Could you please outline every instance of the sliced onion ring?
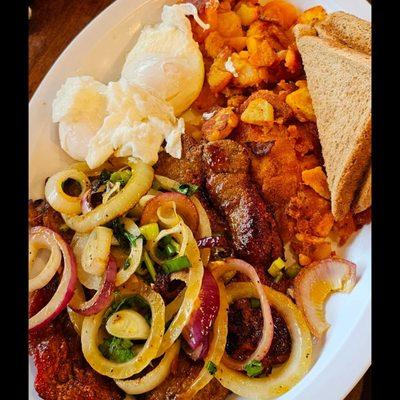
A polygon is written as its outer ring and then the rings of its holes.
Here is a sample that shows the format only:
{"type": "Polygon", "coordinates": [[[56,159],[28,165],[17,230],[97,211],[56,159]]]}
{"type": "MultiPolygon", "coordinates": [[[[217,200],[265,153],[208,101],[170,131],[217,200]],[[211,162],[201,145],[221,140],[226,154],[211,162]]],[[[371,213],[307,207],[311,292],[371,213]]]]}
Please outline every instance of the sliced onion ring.
{"type": "Polygon", "coordinates": [[[40,289],[41,288],[48,284],[56,273],[61,264],[62,257],[59,245],[53,234],[46,230],[42,230],[38,231],[31,231],[29,239],[29,268],[31,269],[37,256],[39,249],[46,249],[50,251],[49,259],[40,272],[34,277],[29,279],[29,292],[40,289]]]}
{"type": "Polygon", "coordinates": [[[310,329],[313,335],[320,339],[330,326],[325,319],[324,314],[324,308],[325,300],[331,292],[336,291],[350,292],[356,284],[356,265],[348,260],[336,257],[330,258],[315,262],[300,271],[296,277],[294,283],[294,293],[297,306],[301,309],[305,316],[310,329]]]}
{"type": "Polygon", "coordinates": [[[78,305],[84,302],[85,302],[85,296],[82,285],[77,280],[75,290],[73,296],[70,301],[67,308],[67,311],[72,324],[76,332],[77,332],[80,336],[82,327],[84,316],[81,315],[77,313],[71,309],[71,305],[80,306],[78,305]]]}
{"type": "MultiPolygon", "coordinates": [[[[130,253],[128,257],[129,265],[127,268],[122,268],[118,271],[115,283],[116,286],[119,286],[126,282],[138,268],[141,262],[141,258],[143,250],[143,238],[138,238],[134,246],[131,246],[130,253]]],[[[122,218],[121,220],[124,226],[126,231],[127,231],[134,236],[137,237],[140,235],[140,231],[138,227],[132,219],[126,218],[122,218]]]]}
{"type": "Polygon", "coordinates": [[[74,255],[69,245],[65,242],[61,236],[48,228],[40,226],[31,229],[31,234],[40,234],[52,236],[57,243],[62,253],[64,266],[61,279],[58,287],[55,293],[47,305],[44,307],[36,314],[29,319],[29,330],[33,331],[39,329],[49,323],[61,313],[66,307],[73,295],[77,279],[76,264],[74,255]]]}
{"type": "Polygon", "coordinates": [[[188,324],[185,327],[182,332],[184,338],[191,349],[191,353],[196,354],[196,356],[192,357],[195,360],[202,359],[206,356],[209,349],[210,334],[220,306],[219,289],[216,281],[209,269],[205,268],[204,270],[201,289],[198,298],[198,307],[193,311],[188,324]]]}
{"type": "Polygon", "coordinates": [[[212,362],[216,366],[220,365],[225,349],[227,340],[228,328],[228,316],[227,312],[228,308],[228,304],[225,286],[215,277],[219,291],[220,305],[217,317],[213,326],[211,341],[208,352],[204,361],[204,366],[190,386],[185,392],[177,395],[177,400],[188,400],[193,399],[195,395],[211,381],[213,377],[206,367],[208,362],[212,362]]]}
{"type": "Polygon", "coordinates": [[[90,274],[85,271],[82,266],[82,257],[83,251],[89,238],[89,234],[83,233],[75,233],[72,239],[71,245],[76,259],[77,274],[79,282],[84,286],[89,289],[98,290],[101,284],[102,277],[97,275],[90,274]]]}
{"type": "Polygon", "coordinates": [[[96,293],[91,299],[83,303],[78,306],[70,304],[70,308],[74,311],[82,315],[87,316],[96,314],[107,307],[111,303],[112,299],[112,294],[115,287],[115,281],[117,273],[117,265],[115,259],[110,255],[108,262],[99,290],[96,293]]]}
{"type": "Polygon", "coordinates": [[[129,287],[120,286],[120,296],[127,297],[138,295],[148,302],[150,306],[152,318],[152,322],[149,336],[143,347],[134,358],[128,361],[120,363],[109,360],[103,356],[98,347],[98,336],[103,320],[105,309],[95,315],[87,317],[83,321],[81,337],[82,345],[82,350],[85,358],[94,370],[101,374],[114,379],[125,379],[142,371],[155,357],[162,341],[165,324],[165,306],[162,297],[147,285],[140,281],[132,282],[128,281],[129,287]]]}
{"type": "Polygon", "coordinates": [[[67,225],[76,232],[83,233],[92,231],[96,226],[103,225],[115,218],[122,215],[132,208],[149,189],[152,183],[154,174],[152,167],[138,160],[134,163],[130,163],[132,170],[132,176],[124,187],[118,194],[113,197],[106,203],[100,205],[83,215],[70,216],[65,214],[62,214],[64,220],[67,225]]]}
{"type": "Polygon", "coordinates": [[[81,196],[87,189],[90,184],[89,180],[83,172],[73,169],[67,169],[59,172],[49,178],[45,185],[45,195],[46,199],[53,209],[61,213],[70,215],[79,214],[81,211],[81,196]],[[63,183],[69,179],[72,179],[80,183],[81,188],[81,192],[80,196],[71,196],[64,192],[63,187],[63,183]]]}
{"type": "Polygon", "coordinates": [[[140,224],[143,225],[155,222],[158,220],[157,211],[162,204],[168,202],[175,202],[176,206],[177,213],[182,217],[185,222],[194,233],[196,233],[198,228],[199,222],[199,216],[196,208],[192,201],[186,196],[182,194],[174,192],[166,192],[158,195],[146,203],[141,219],[140,224]]]}
{"type": "Polygon", "coordinates": [[[83,268],[87,273],[100,276],[103,275],[107,265],[110,252],[113,233],[112,229],[102,226],[97,226],[90,234],[87,242],[83,250],[81,261],[83,268]]]}
{"type": "MultiPolygon", "coordinates": [[[[247,376],[241,372],[231,369],[222,363],[217,366],[217,371],[215,376],[222,385],[241,397],[267,400],[277,398],[289,390],[301,380],[311,367],[312,353],[312,343],[311,336],[304,317],[301,312],[287,296],[264,285],[263,288],[271,305],[276,309],[285,321],[291,338],[292,343],[291,352],[289,358],[283,365],[273,369],[270,375],[263,377],[256,377],[252,378],[247,376]]],[[[227,288],[228,301],[232,302],[237,299],[255,297],[259,294],[250,282],[231,283],[227,288]]]]}
{"type": "Polygon", "coordinates": [[[115,382],[125,393],[134,395],[137,394],[142,394],[152,390],[163,382],[168,376],[170,372],[172,362],[175,360],[179,353],[180,347],[180,342],[178,339],[167,351],[160,362],[155,368],[145,375],[141,377],[135,379],[123,380],[115,380],[115,382]]]}
{"type": "Polygon", "coordinates": [[[269,350],[273,336],[273,322],[269,303],[257,273],[255,269],[251,265],[240,259],[229,258],[222,262],[215,262],[210,264],[211,268],[215,275],[219,277],[229,271],[235,270],[248,276],[256,289],[258,297],[260,301],[263,318],[263,332],[257,347],[253,353],[249,356],[247,360],[241,361],[235,360],[226,353],[224,354],[223,359],[224,364],[231,368],[238,370],[243,370],[245,366],[249,361],[256,360],[262,360],[269,350]]]}
{"type": "Polygon", "coordinates": [[[204,268],[196,242],[191,231],[182,221],[183,229],[187,231],[188,239],[186,254],[190,261],[191,265],[188,272],[188,277],[187,286],[185,290],[183,300],[181,306],[169,325],[168,329],[165,333],[160,347],[157,356],[160,356],[166,352],[177,339],[181,333],[184,327],[188,322],[194,307],[195,302],[199,294],[201,286],[204,268]]]}

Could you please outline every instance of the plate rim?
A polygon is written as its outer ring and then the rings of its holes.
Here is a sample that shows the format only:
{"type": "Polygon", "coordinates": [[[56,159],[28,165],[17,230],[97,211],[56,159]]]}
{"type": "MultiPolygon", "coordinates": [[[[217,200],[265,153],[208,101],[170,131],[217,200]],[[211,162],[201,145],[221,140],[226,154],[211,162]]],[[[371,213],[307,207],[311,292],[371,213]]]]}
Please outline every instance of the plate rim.
{"type": "MultiPolygon", "coordinates": [[[[359,317],[348,336],[342,342],[340,349],[334,353],[326,366],[314,377],[315,379],[298,393],[299,388],[299,384],[295,385],[290,391],[278,398],[281,400],[287,400],[291,399],[302,400],[308,400],[317,399],[329,385],[329,381],[333,378],[341,382],[339,389],[337,384],[334,392],[325,395],[324,400],[337,400],[339,395],[341,400],[349,393],[365,373],[371,364],[371,310],[372,306],[371,297],[371,291],[369,291],[368,301],[364,303],[363,311],[359,313],[359,317]],[[351,375],[343,374],[343,370],[339,368],[335,371],[331,365],[349,365],[353,361],[350,356],[355,345],[363,346],[363,348],[368,347],[368,351],[358,353],[363,356],[362,362],[360,357],[357,362],[358,368],[355,368],[358,372],[351,375]],[[356,340],[351,338],[356,331],[366,333],[356,340]],[[341,357],[341,361],[336,361],[341,357]]],[[[126,9],[128,13],[125,17],[137,11],[139,8],[144,7],[149,3],[155,2],[155,0],[116,0],[108,6],[94,18],[75,36],[53,64],[40,83],[33,94],[29,102],[29,114],[38,106],[39,106],[42,94],[46,91],[46,87],[51,84],[51,77],[82,39],[90,33],[102,20],[115,19],[115,14],[118,14],[118,10],[126,9]]],[[[365,0],[352,0],[354,7],[368,8],[370,13],[371,8],[371,4],[365,0]]],[[[338,4],[345,10],[346,0],[333,0],[334,3],[338,4]]],[[[370,287],[372,263],[368,274],[370,287]]],[[[29,384],[31,384],[32,377],[29,375],[29,384]]],[[[32,136],[29,128],[29,141],[32,136]]],[[[324,0],[315,2],[323,4],[324,0]]],[[[166,3],[169,2],[165,0],[162,2],[166,3]]],[[[120,24],[124,19],[120,19],[120,24]]],[[[311,374],[312,368],[308,374],[311,374]]]]}

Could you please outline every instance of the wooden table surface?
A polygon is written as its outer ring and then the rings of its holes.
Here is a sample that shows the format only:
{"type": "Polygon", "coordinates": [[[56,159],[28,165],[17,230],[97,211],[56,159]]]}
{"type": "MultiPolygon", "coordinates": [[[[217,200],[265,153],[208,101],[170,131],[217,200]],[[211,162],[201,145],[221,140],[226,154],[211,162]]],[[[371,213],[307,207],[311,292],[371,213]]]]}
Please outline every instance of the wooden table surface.
{"type": "MultiPolygon", "coordinates": [[[[29,99],[31,97],[51,66],[69,43],[93,18],[115,0],[31,0],[29,4],[32,10],[32,15],[29,24],[29,99]]],[[[370,379],[370,369],[366,375],[353,390],[345,400],[371,400],[370,379]]]]}

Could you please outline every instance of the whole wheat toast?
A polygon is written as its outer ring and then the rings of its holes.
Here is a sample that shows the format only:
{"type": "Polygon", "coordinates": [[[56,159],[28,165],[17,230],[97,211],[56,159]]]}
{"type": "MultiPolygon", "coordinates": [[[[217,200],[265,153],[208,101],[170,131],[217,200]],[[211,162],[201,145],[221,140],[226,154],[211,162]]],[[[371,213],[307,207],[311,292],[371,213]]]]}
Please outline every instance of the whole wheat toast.
{"type": "Polygon", "coordinates": [[[332,212],[335,220],[340,220],[348,213],[356,193],[362,182],[370,163],[371,153],[371,63],[370,56],[350,48],[334,40],[318,37],[316,31],[306,25],[296,25],[294,30],[297,46],[301,54],[307,78],[308,86],[317,120],[317,124],[331,196],[332,206],[332,212]]]}
{"type": "MultiPolygon", "coordinates": [[[[335,40],[351,48],[365,53],[371,55],[371,26],[370,22],[361,19],[345,12],[340,11],[328,15],[323,21],[319,22],[315,25],[319,37],[335,40]]],[[[355,213],[361,212],[371,206],[372,200],[371,190],[372,180],[371,176],[372,172],[370,167],[369,172],[367,173],[353,202],[352,208],[355,213]]]]}
{"type": "Polygon", "coordinates": [[[340,11],[328,15],[325,19],[315,25],[319,37],[327,39],[336,40],[345,45],[355,50],[371,55],[371,26],[370,22],[361,19],[345,12],[340,11]]]}

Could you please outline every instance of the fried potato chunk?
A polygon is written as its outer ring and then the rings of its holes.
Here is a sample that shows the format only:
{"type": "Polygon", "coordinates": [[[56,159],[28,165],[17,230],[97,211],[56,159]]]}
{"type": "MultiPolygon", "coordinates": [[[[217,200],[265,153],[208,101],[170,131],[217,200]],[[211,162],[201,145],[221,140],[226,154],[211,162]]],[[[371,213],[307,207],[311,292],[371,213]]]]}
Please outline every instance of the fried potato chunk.
{"type": "Polygon", "coordinates": [[[305,120],[314,121],[316,120],[312,104],[312,102],[307,86],[304,86],[286,96],[286,102],[291,108],[294,112],[300,121],[304,122],[305,120]]]}
{"type": "Polygon", "coordinates": [[[227,62],[230,52],[229,48],[224,48],[218,55],[214,60],[207,75],[207,80],[210,87],[211,92],[217,93],[223,90],[228,84],[233,77],[232,73],[226,70],[225,63],[227,62]]]}
{"type": "Polygon", "coordinates": [[[266,3],[263,7],[261,11],[261,19],[268,21],[277,23],[285,29],[289,29],[296,21],[299,15],[298,9],[293,5],[283,0],[273,0],[266,3]]]}
{"type": "Polygon", "coordinates": [[[205,121],[201,128],[203,136],[209,141],[213,141],[223,139],[229,136],[232,131],[238,124],[239,120],[238,116],[234,113],[233,107],[226,107],[218,110],[209,120],[205,121]]]}
{"type": "Polygon", "coordinates": [[[311,8],[303,12],[298,18],[297,22],[301,24],[312,25],[314,25],[316,22],[321,21],[326,18],[327,14],[325,10],[322,6],[319,5],[311,8]]]}
{"type": "Polygon", "coordinates": [[[272,105],[266,100],[262,98],[256,98],[250,102],[246,108],[241,115],[240,119],[244,122],[256,125],[264,125],[265,123],[269,123],[274,121],[274,110],[272,105]]]}
{"type": "Polygon", "coordinates": [[[250,55],[249,58],[249,62],[253,65],[257,67],[268,67],[272,65],[276,59],[277,55],[270,45],[267,39],[260,40],[253,36],[248,37],[246,42],[248,51],[250,55]]]}
{"type": "Polygon", "coordinates": [[[240,2],[236,5],[235,10],[236,14],[237,13],[240,18],[241,22],[241,24],[245,26],[249,26],[250,24],[258,19],[260,10],[258,6],[242,2],[240,2]]]}
{"type": "Polygon", "coordinates": [[[330,201],[330,192],[328,187],[327,178],[321,166],[319,166],[314,168],[302,171],[302,179],[305,184],[310,187],[321,196],[330,201]]]}
{"type": "Polygon", "coordinates": [[[227,11],[229,12],[218,13],[218,24],[217,29],[220,34],[225,37],[238,37],[243,36],[243,32],[241,24],[241,20],[239,16],[233,11],[227,11]]]}
{"type": "Polygon", "coordinates": [[[233,65],[238,75],[234,79],[234,85],[241,87],[246,87],[253,86],[257,85],[268,78],[268,72],[266,68],[261,67],[257,68],[249,62],[249,56],[250,56],[248,51],[242,51],[239,53],[232,53],[231,60],[233,65]]]}

